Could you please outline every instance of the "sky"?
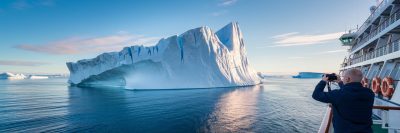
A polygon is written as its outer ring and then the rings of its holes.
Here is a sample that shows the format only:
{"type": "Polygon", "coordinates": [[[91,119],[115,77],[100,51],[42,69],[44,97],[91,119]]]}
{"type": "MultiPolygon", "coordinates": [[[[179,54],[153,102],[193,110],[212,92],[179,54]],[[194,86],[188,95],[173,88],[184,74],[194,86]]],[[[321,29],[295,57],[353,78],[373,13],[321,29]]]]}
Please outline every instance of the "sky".
{"type": "Polygon", "coordinates": [[[370,14],[369,7],[376,4],[376,0],[226,0],[118,0],[114,1],[108,0],[0,0],[0,72],[29,73],[69,73],[65,63],[85,59],[93,58],[104,52],[119,51],[125,46],[140,45],[154,45],[159,39],[180,34],[188,30],[202,26],[207,26],[216,31],[231,22],[238,22],[243,34],[249,62],[256,71],[268,73],[296,73],[301,71],[322,72],[337,72],[346,54],[347,47],[343,47],[338,39],[344,32],[361,25],[370,14]]]}

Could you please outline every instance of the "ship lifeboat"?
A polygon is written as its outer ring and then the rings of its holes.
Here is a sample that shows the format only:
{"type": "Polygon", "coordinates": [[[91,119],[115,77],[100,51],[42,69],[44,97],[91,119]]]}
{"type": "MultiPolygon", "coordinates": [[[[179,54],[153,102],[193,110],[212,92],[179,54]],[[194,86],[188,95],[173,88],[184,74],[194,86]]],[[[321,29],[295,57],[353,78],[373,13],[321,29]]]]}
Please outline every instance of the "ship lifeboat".
{"type": "Polygon", "coordinates": [[[382,91],[382,95],[385,97],[391,98],[394,92],[394,80],[390,77],[385,77],[382,82],[382,86],[381,91],[382,91]]]}
{"type": "Polygon", "coordinates": [[[364,76],[361,82],[362,86],[366,88],[370,88],[369,87],[368,79],[365,77],[364,76]]]}
{"type": "Polygon", "coordinates": [[[381,79],[379,77],[375,77],[374,79],[373,77],[372,84],[372,88],[373,92],[377,94],[380,93],[381,89],[380,85],[381,83],[381,79]]]}

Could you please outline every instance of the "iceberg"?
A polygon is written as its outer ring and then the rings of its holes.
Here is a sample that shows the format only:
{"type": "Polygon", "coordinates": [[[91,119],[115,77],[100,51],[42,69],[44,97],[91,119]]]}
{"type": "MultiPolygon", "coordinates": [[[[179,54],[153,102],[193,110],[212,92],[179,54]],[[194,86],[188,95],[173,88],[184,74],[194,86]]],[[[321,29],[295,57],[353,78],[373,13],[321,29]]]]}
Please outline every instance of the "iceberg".
{"type": "Polygon", "coordinates": [[[221,87],[244,86],[255,85],[261,83],[261,79],[249,64],[243,39],[239,26],[236,22],[232,22],[218,31],[214,33],[210,28],[205,26],[189,30],[180,35],[176,35],[161,39],[155,46],[136,46],[126,47],[119,52],[103,53],[92,59],[85,59],[74,62],[67,62],[66,64],[70,72],[70,76],[68,81],[71,85],[86,86],[109,86],[124,87],[130,89],[166,89],[189,88],[202,88],[221,87]]]}
{"type": "Polygon", "coordinates": [[[295,76],[292,76],[292,78],[321,78],[323,75],[323,73],[313,72],[299,72],[299,74],[295,76]]]}
{"type": "Polygon", "coordinates": [[[26,78],[31,79],[47,79],[50,77],[46,76],[42,76],[34,75],[30,75],[26,78]]]}
{"type": "Polygon", "coordinates": [[[24,79],[27,77],[23,74],[14,74],[9,72],[5,72],[0,74],[0,79],[6,79],[11,80],[20,79],[24,79]]]}

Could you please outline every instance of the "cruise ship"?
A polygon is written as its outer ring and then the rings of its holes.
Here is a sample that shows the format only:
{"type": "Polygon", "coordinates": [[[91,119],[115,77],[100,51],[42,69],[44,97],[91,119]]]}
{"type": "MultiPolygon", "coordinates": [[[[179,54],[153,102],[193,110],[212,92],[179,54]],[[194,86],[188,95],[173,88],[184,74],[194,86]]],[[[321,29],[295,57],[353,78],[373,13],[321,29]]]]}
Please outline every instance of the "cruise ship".
{"type": "MultiPolygon", "coordinates": [[[[372,89],[375,95],[373,114],[373,127],[374,132],[379,132],[400,133],[400,80],[400,0],[379,0],[377,5],[370,8],[371,13],[370,15],[361,26],[352,31],[349,31],[342,35],[339,40],[341,41],[342,45],[349,48],[348,53],[340,67],[341,67],[340,71],[341,73],[347,69],[357,68],[361,70],[365,76],[362,82],[363,86],[372,89]]],[[[332,125],[332,112],[329,106],[320,127],[319,132],[334,132],[332,125]]]]}

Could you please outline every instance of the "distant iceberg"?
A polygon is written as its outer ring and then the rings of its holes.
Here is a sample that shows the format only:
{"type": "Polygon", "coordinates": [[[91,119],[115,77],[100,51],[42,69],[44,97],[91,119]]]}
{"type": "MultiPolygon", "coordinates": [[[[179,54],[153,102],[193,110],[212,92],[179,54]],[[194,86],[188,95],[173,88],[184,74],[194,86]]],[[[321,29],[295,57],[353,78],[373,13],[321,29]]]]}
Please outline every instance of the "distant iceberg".
{"type": "Polygon", "coordinates": [[[299,74],[295,76],[291,76],[294,78],[321,78],[323,74],[324,73],[310,72],[299,72],[299,74]]]}
{"type": "Polygon", "coordinates": [[[260,83],[260,78],[255,71],[251,68],[247,59],[246,51],[241,31],[237,23],[230,23],[215,33],[208,27],[202,27],[190,30],[180,35],[172,36],[168,38],[162,39],[154,46],[144,47],[146,46],[137,46],[125,47],[122,51],[118,52],[104,53],[93,59],[86,59],[78,61],[75,63],[69,62],[66,64],[70,72],[69,83],[73,85],[88,86],[116,86],[137,89],[157,89],[180,88],[198,88],[221,87],[240,86],[255,85],[260,83]]]}
{"type": "Polygon", "coordinates": [[[293,76],[286,73],[264,73],[258,72],[258,74],[257,72],[258,76],[262,78],[262,79],[273,78],[288,78],[293,77],[293,76]]]}
{"type": "Polygon", "coordinates": [[[26,78],[31,79],[47,79],[50,77],[46,76],[41,76],[31,75],[26,78]]]}
{"type": "Polygon", "coordinates": [[[15,74],[8,72],[4,72],[6,73],[1,73],[0,75],[0,79],[6,79],[11,80],[20,79],[24,79],[27,77],[23,74],[15,74]]]}

